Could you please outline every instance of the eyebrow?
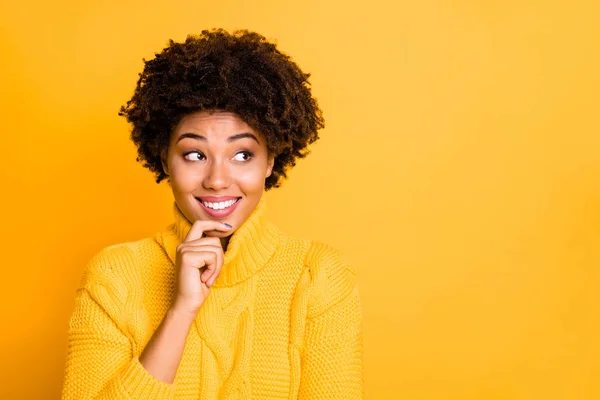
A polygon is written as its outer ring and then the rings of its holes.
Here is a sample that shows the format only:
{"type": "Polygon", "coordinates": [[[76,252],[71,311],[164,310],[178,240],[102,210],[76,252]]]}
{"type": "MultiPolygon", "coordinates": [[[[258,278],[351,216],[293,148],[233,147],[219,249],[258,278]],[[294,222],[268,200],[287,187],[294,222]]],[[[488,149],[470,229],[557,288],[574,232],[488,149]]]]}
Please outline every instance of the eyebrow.
{"type": "MultiPolygon", "coordinates": [[[[241,133],[233,135],[227,138],[227,143],[244,138],[249,138],[255,140],[259,145],[260,143],[256,136],[248,132],[244,132],[246,133],[241,133]]],[[[190,138],[198,140],[207,141],[208,139],[204,136],[194,133],[184,133],[179,136],[176,142],[177,143],[185,138],[190,138]]]]}

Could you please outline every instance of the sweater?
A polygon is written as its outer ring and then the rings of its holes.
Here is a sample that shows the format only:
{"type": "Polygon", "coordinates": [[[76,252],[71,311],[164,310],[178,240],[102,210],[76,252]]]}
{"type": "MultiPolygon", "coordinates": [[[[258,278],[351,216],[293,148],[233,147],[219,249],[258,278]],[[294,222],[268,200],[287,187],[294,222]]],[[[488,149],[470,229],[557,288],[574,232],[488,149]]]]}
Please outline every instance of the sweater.
{"type": "Polygon", "coordinates": [[[139,356],[169,309],[174,292],[176,246],[184,240],[192,225],[174,202],[173,206],[174,222],[153,237],[105,247],[92,257],[85,268],[77,291],[68,327],[68,346],[62,392],[62,400],[81,399],[200,399],[204,400],[261,399],[362,399],[364,395],[362,329],[362,311],[355,270],[343,259],[338,250],[324,243],[286,234],[266,218],[266,199],[264,195],[249,217],[230,237],[220,274],[213,284],[189,331],[179,366],[173,384],[160,381],[148,372],[139,361],[139,356]]]}

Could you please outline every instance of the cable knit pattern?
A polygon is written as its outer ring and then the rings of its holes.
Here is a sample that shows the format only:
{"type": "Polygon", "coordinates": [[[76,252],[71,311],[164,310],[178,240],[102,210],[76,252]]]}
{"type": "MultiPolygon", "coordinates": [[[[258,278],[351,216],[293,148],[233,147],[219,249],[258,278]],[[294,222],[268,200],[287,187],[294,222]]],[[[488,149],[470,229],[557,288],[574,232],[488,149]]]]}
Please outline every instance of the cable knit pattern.
{"type": "Polygon", "coordinates": [[[266,219],[266,199],[264,195],[249,217],[231,236],[225,255],[223,267],[189,332],[180,364],[173,384],[161,382],[144,369],[138,358],[167,312],[174,292],[176,246],[184,240],[192,225],[173,203],[174,223],[154,237],[107,247],[92,257],[85,269],[76,296],[68,330],[68,351],[61,399],[195,399],[211,400],[274,399],[363,399],[362,311],[356,275],[336,249],[322,243],[287,235],[266,219]]]}

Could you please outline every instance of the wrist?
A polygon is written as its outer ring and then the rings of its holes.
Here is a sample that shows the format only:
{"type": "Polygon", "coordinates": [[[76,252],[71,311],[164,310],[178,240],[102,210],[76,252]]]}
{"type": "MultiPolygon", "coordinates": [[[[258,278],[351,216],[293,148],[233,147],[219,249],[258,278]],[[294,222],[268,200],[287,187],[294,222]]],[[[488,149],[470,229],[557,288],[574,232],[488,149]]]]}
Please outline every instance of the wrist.
{"type": "Polygon", "coordinates": [[[192,321],[196,318],[199,307],[192,306],[185,302],[177,299],[172,302],[168,312],[176,318],[182,318],[186,320],[190,320],[192,321]]]}

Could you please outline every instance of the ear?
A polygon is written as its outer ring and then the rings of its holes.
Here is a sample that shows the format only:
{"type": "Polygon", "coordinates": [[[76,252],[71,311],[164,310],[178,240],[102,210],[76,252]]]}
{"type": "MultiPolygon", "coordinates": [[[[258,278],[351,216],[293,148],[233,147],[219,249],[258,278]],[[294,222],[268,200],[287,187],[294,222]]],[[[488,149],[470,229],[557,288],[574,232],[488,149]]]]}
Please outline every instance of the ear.
{"type": "Polygon", "coordinates": [[[271,175],[274,164],[274,158],[273,156],[269,156],[268,160],[267,171],[265,178],[269,177],[271,175]]]}
{"type": "Polygon", "coordinates": [[[167,155],[166,151],[163,151],[161,155],[161,162],[163,170],[163,171],[167,176],[171,176],[169,174],[167,163],[167,155]]]}

